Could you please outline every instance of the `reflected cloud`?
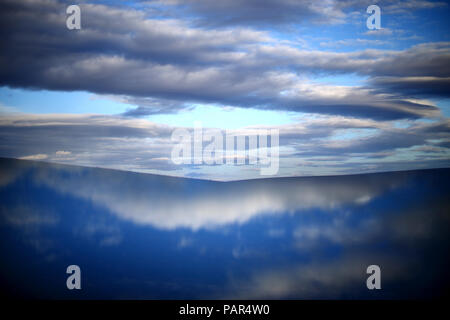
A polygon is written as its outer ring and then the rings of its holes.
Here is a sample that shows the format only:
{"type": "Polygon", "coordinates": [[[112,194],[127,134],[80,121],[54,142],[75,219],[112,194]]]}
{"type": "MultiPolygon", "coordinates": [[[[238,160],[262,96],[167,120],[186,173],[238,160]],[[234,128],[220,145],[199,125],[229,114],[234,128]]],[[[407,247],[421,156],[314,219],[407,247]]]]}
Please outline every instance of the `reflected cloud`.
{"type": "Polygon", "coordinates": [[[5,226],[12,227],[22,242],[34,248],[36,252],[43,254],[48,254],[50,250],[55,247],[55,241],[46,235],[45,230],[52,228],[58,225],[60,220],[59,216],[49,210],[32,206],[20,204],[18,205],[8,205],[2,204],[0,207],[0,226],[5,226]]]}
{"type": "Polygon", "coordinates": [[[1,206],[0,209],[1,220],[8,225],[25,228],[54,225],[58,223],[59,219],[56,215],[45,212],[40,211],[35,208],[30,207],[23,205],[19,205],[11,207],[1,206]]]}
{"type": "Polygon", "coordinates": [[[296,241],[294,245],[300,249],[308,249],[316,245],[322,241],[327,241],[334,244],[345,245],[356,245],[366,242],[371,239],[380,234],[382,227],[378,219],[371,218],[367,218],[355,225],[355,224],[351,216],[346,219],[338,218],[333,220],[327,224],[321,224],[299,225],[294,231],[293,236],[296,241]]]}
{"type": "Polygon", "coordinates": [[[54,276],[55,268],[76,262],[91,275],[85,297],[104,299],[121,297],[126,298],[184,299],[211,298],[257,299],[418,298],[430,295],[442,296],[450,283],[448,267],[450,209],[449,194],[450,169],[382,173],[361,175],[325,177],[278,178],[229,182],[219,182],[135,173],[95,168],[87,168],[11,159],[0,159],[0,176],[3,183],[0,187],[0,244],[0,278],[9,280],[13,288],[17,282],[32,296],[62,297],[58,282],[47,281],[54,276]],[[373,264],[380,265],[382,272],[382,290],[377,292],[366,290],[366,267],[373,264]],[[36,266],[36,271],[46,276],[25,284],[22,277],[30,263],[36,266]]]}
{"type": "Polygon", "coordinates": [[[331,210],[346,205],[362,205],[383,193],[404,183],[407,175],[400,173],[337,177],[291,178],[262,179],[232,182],[227,183],[142,174],[102,169],[72,167],[63,165],[52,167],[46,164],[40,164],[33,173],[34,184],[45,185],[59,192],[89,200],[98,205],[107,208],[118,217],[138,224],[147,225],[162,229],[171,230],[178,228],[188,228],[194,230],[214,228],[230,224],[243,224],[259,216],[286,214],[293,214],[303,210],[314,209],[331,210]]]}
{"type": "Polygon", "coordinates": [[[111,246],[120,244],[123,238],[119,226],[115,224],[110,221],[105,221],[93,218],[92,216],[91,220],[86,223],[83,223],[79,226],[74,227],[74,234],[96,242],[101,246],[111,246]]]}
{"type": "Polygon", "coordinates": [[[365,284],[367,277],[366,268],[375,261],[383,268],[383,281],[389,282],[393,279],[399,280],[404,277],[402,273],[405,267],[398,259],[387,260],[383,257],[374,258],[373,256],[355,255],[329,261],[315,262],[260,272],[253,275],[249,279],[232,282],[230,292],[226,297],[230,299],[336,299],[351,298],[357,296],[361,297],[362,293],[369,296],[365,284]]]}

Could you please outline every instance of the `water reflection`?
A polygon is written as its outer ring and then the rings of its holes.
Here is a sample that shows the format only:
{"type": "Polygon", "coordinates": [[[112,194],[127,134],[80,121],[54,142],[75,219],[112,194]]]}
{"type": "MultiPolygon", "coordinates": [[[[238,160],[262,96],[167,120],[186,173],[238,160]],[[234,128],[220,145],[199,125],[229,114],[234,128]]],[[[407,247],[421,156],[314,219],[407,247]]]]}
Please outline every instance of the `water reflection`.
{"type": "Polygon", "coordinates": [[[337,177],[288,178],[230,182],[226,183],[140,174],[110,170],[54,165],[14,160],[0,159],[1,266],[0,273],[3,291],[7,296],[54,298],[304,298],[410,298],[440,296],[447,291],[449,280],[448,272],[449,226],[449,169],[337,177]],[[83,290],[76,292],[65,289],[65,266],[78,263],[83,271],[83,290]],[[377,263],[382,269],[382,291],[369,291],[366,287],[366,267],[377,263]]]}

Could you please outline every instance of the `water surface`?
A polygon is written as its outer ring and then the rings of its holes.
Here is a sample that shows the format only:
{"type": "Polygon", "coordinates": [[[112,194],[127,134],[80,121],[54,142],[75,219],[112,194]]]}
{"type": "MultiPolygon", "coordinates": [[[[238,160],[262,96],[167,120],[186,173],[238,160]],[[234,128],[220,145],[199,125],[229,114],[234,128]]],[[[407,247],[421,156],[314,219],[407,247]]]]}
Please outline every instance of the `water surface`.
{"type": "Polygon", "coordinates": [[[0,159],[0,277],[2,294],[8,297],[65,299],[69,298],[98,299],[340,299],[399,299],[440,297],[448,292],[450,281],[449,273],[450,169],[445,169],[328,177],[279,178],[232,182],[218,182],[160,176],[103,169],[78,167],[8,159],[0,159]],[[82,290],[66,289],[66,267],[73,264],[79,265],[82,273],[82,290]],[[366,267],[374,264],[381,267],[381,290],[368,290],[366,286],[366,267]]]}

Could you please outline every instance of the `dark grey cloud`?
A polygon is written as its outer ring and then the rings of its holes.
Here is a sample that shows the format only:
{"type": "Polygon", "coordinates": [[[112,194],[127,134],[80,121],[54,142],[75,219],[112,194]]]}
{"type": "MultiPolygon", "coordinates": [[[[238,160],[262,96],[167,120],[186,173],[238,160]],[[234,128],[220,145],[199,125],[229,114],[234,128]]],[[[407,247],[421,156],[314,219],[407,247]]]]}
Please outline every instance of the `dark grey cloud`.
{"type": "MultiPolygon", "coordinates": [[[[0,120],[0,157],[18,158],[112,168],[142,172],[167,173],[185,176],[194,173],[206,178],[232,180],[245,176],[252,178],[259,175],[259,171],[247,172],[248,166],[230,168],[222,167],[223,175],[211,174],[209,166],[177,166],[171,162],[171,153],[177,141],[171,141],[171,133],[178,128],[152,123],[147,120],[120,116],[54,115],[3,114],[0,120]]],[[[399,128],[392,122],[350,118],[339,116],[323,116],[318,118],[300,119],[297,123],[266,128],[278,129],[280,145],[280,175],[307,174],[314,168],[325,168],[332,173],[364,172],[389,168],[409,169],[441,166],[445,167],[449,165],[449,154],[450,124],[447,119],[430,123],[411,120],[408,127],[399,128]],[[339,138],[353,130],[369,131],[369,135],[359,134],[343,139],[339,138]],[[401,149],[412,148],[408,153],[408,161],[404,160],[401,149]],[[301,166],[307,166],[299,172],[294,170],[301,166]]],[[[255,127],[230,130],[231,134],[249,136],[255,127]]]]}
{"type": "Polygon", "coordinates": [[[314,72],[318,74],[325,73],[339,74],[344,73],[355,73],[361,75],[376,77],[388,76],[401,77],[448,77],[450,73],[450,42],[436,42],[415,45],[410,48],[398,51],[390,50],[368,49],[360,51],[346,52],[333,52],[313,50],[300,50],[286,45],[272,46],[260,46],[251,51],[249,55],[252,58],[244,61],[256,65],[274,65],[278,60],[278,66],[301,71],[314,72]]]}
{"type": "Polygon", "coordinates": [[[275,25],[297,24],[310,23],[335,23],[342,22],[345,15],[336,1],[308,1],[300,0],[296,1],[286,0],[239,0],[219,1],[197,0],[189,0],[187,1],[179,1],[185,10],[196,15],[198,24],[209,26],[220,27],[232,25],[244,25],[273,27],[275,25]]]}
{"type": "Polygon", "coordinates": [[[111,98],[125,103],[137,106],[136,108],[129,109],[123,114],[124,116],[137,117],[155,114],[166,113],[164,114],[176,113],[181,110],[188,110],[193,108],[189,105],[180,101],[161,99],[157,99],[141,97],[125,96],[119,97],[113,97],[111,98]]]}
{"type": "MultiPolygon", "coordinates": [[[[450,123],[447,119],[442,121],[433,123],[417,123],[407,128],[397,128],[393,127],[380,130],[375,134],[366,137],[362,137],[345,141],[332,141],[328,140],[315,142],[314,149],[305,149],[304,146],[297,146],[298,151],[296,155],[301,157],[318,156],[333,156],[340,155],[348,157],[360,155],[369,156],[372,154],[379,155],[384,152],[388,157],[392,153],[388,153],[401,148],[409,148],[417,146],[434,146],[433,139],[437,146],[442,148],[440,157],[448,158],[449,150],[441,140],[447,140],[450,135],[450,123]]],[[[426,153],[431,153],[436,152],[433,150],[420,150],[426,153]]]]}
{"type": "Polygon", "coordinates": [[[448,168],[450,165],[450,160],[444,158],[438,159],[431,159],[429,155],[426,158],[410,160],[406,161],[402,160],[391,161],[375,162],[367,161],[359,166],[351,163],[345,163],[339,166],[339,170],[340,174],[355,174],[355,167],[358,166],[358,170],[361,170],[361,172],[369,173],[378,172],[401,171],[410,170],[413,168],[416,170],[421,169],[425,169],[448,168]]]}
{"type": "Polygon", "coordinates": [[[400,94],[405,96],[426,97],[433,97],[437,96],[442,97],[450,97],[450,77],[379,77],[375,77],[369,82],[371,86],[376,87],[378,92],[387,92],[395,94],[400,94]]]}
{"type": "MultiPolygon", "coordinates": [[[[399,1],[395,0],[346,0],[318,1],[302,0],[234,0],[220,1],[198,0],[172,0],[165,2],[171,6],[171,16],[187,16],[198,25],[208,27],[226,27],[239,25],[263,28],[283,28],[302,25],[340,24],[348,21],[352,13],[361,12],[361,16],[366,14],[365,10],[369,5],[376,4],[383,8],[383,14],[402,14],[412,12],[416,10],[427,9],[446,6],[445,2],[421,0],[422,1],[410,0],[399,1]]],[[[142,1],[154,9],[156,4],[161,3],[160,1],[142,1]]]]}
{"type": "MultiPolygon", "coordinates": [[[[108,95],[115,95],[138,106],[136,110],[129,110],[125,115],[138,116],[159,113],[172,113],[189,107],[190,103],[208,103],[249,108],[296,111],[380,119],[392,119],[434,117],[440,113],[437,107],[405,99],[416,92],[410,88],[396,87],[399,91],[380,94],[375,90],[387,85],[375,79],[368,88],[354,87],[325,86],[305,80],[306,75],[354,73],[370,77],[450,77],[449,65],[450,45],[445,43],[419,45],[403,51],[368,50],[348,53],[306,51],[280,44],[266,33],[246,28],[208,29],[193,27],[183,21],[174,19],[167,20],[149,19],[144,11],[88,4],[82,4],[82,30],[68,31],[65,26],[65,3],[41,0],[32,2],[5,0],[0,5],[0,32],[2,47],[0,54],[0,86],[69,91],[78,90],[108,95]]],[[[439,95],[448,88],[448,83],[443,81],[439,90],[428,90],[430,94],[439,95]]],[[[298,5],[317,6],[306,2],[298,5]]],[[[230,6],[239,3],[231,1],[230,6]]]]}
{"type": "Polygon", "coordinates": [[[62,115],[52,116],[36,116],[17,115],[13,116],[3,116],[0,120],[0,152],[3,157],[26,158],[94,166],[110,167],[133,170],[163,170],[168,171],[180,168],[169,162],[171,148],[170,137],[174,128],[145,121],[115,116],[66,116],[62,115]]]}

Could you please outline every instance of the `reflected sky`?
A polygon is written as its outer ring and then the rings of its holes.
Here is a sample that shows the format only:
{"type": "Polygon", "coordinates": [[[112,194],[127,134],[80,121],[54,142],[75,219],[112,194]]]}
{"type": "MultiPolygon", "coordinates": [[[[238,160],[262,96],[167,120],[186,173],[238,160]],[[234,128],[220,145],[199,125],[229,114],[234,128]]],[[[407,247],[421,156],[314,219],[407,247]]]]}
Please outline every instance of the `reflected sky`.
{"type": "Polygon", "coordinates": [[[151,175],[120,171],[5,159],[0,159],[0,277],[2,294],[9,297],[111,299],[267,299],[394,299],[439,297],[448,292],[450,281],[449,273],[450,169],[328,177],[281,178],[228,182],[218,182],[151,175]],[[82,273],[82,290],[66,290],[66,267],[72,264],[80,265],[82,273]],[[366,289],[366,267],[374,263],[381,267],[382,290],[366,289]]]}

